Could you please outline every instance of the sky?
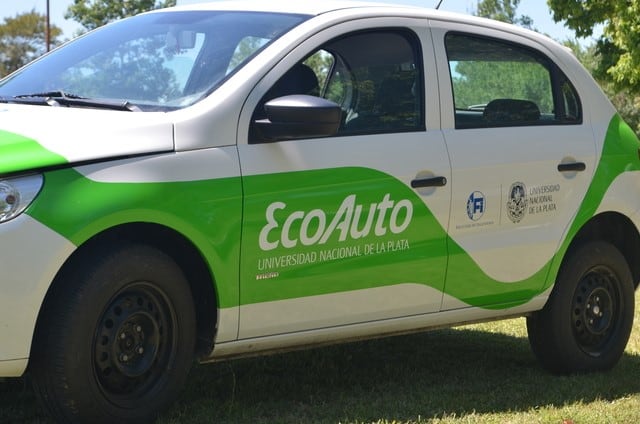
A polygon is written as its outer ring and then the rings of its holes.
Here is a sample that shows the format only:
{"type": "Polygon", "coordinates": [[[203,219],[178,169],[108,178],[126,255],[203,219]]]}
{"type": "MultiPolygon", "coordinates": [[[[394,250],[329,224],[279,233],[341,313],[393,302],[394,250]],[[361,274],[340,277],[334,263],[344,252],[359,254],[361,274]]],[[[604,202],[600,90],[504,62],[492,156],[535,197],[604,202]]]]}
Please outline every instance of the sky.
{"type": "MultiPolygon", "coordinates": [[[[574,37],[573,32],[560,23],[554,22],[550,11],[544,0],[521,0],[517,11],[517,15],[527,15],[533,19],[534,27],[539,31],[550,36],[555,39],[561,41],[574,37]]],[[[74,0],[49,0],[51,22],[63,30],[63,39],[72,38],[74,34],[81,26],[74,21],[65,19],[64,14],[74,0]]],[[[0,0],[0,20],[9,17],[13,17],[18,14],[31,11],[33,9],[44,14],[46,10],[47,0],[0,0]]],[[[476,10],[477,0],[443,0],[440,10],[471,14],[476,10]]],[[[380,0],[386,3],[392,3],[418,5],[434,8],[439,0],[380,0]]],[[[177,0],[178,5],[208,2],[208,0],[177,0]]],[[[582,44],[590,44],[591,40],[580,40],[582,44]]],[[[312,0],[299,0],[303,2],[312,0]]]]}

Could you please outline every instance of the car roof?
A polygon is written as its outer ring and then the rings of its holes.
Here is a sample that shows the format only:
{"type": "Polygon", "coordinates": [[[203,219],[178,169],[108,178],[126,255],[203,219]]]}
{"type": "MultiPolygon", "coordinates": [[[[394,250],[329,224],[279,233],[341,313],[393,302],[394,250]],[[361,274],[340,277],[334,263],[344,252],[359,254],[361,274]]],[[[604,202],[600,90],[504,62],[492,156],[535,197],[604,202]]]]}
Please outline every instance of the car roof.
{"type": "Polygon", "coordinates": [[[240,0],[232,1],[229,0],[225,1],[216,1],[178,6],[171,8],[177,10],[214,10],[247,11],[289,13],[311,15],[317,15],[329,12],[346,9],[374,7],[377,8],[398,8],[420,10],[426,10],[425,8],[413,6],[407,6],[395,4],[387,4],[378,2],[374,2],[343,0],[324,0],[320,1],[298,0],[240,0]]]}
{"type": "Polygon", "coordinates": [[[503,29],[509,29],[516,32],[520,31],[529,32],[528,30],[498,21],[457,13],[442,11],[427,7],[376,2],[351,0],[320,0],[316,1],[304,0],[225,0],[176,6],[170,10],[191,11],[211,10],[268,12],[300,14],[315,16],[327,13],[339,11],[355,13],[367,13],[385,15],[400,15],[436,19],[440,19],[503,29]]]}
{"type": "MultiPolygon", "coordinates": [[[[316,16],[331,13],[337,13],[354,18],[365,16],[399,16],[423,18],[474,25],[508,32],[526,37],[550,45],[555,45],[555,48],[561,47],[558,43],[546,36],[534,31],[514,25],[490,19],[457,13],[437,10],[433,8],[411,5],[406,5],[378,2],[350,0],[319,0],[315,1],[305,0],[222,0],[171,7],[170,10],[189,11],[217,10],[230,11],[249,11],[298,14],[316,16]]],[[[161,9],[146,13],[159,12],[161,9]]]]}

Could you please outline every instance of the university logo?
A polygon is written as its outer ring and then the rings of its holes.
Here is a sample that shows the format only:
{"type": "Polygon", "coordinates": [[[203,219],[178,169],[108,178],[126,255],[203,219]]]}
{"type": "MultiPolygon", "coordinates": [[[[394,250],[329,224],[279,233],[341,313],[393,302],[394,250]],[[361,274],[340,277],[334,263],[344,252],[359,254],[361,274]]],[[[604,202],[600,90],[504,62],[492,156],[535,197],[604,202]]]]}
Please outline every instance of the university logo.
{"type": "Polygon", "coordinates": [[[477,191],[472,192],[467,201],[467,214],[470,220],[476,221],[480,219],[483,215],[485,210],[485,206],[486,202],[483,193],[477,191]]]}
{"type": "Polygon", "coordinates": [[[516,223],[520,222],[523,218],[526,212],[527,203],[526,192],[526,188],[524,184],[520,182],[516,182],[511,185],[509,192],[509,199],[507,203],[507,213],[509,217],[512,222],[516,223]]]}

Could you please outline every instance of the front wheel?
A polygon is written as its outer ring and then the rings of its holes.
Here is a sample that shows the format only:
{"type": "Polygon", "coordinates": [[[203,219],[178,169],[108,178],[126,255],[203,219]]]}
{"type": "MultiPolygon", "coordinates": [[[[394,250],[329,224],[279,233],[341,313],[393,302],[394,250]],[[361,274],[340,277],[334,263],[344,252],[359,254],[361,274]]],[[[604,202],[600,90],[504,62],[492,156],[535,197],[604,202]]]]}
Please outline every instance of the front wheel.
{"type": "Polygon", "coordinates": [[[190,287],[181,270],[171,258],[157,249],[143,245],[131,245],[115,250],[104,250],[75,262],[77,268],[64,273],[57,284],[40,317],[30,367],[36,393],[59,422],[121,423],[153,421],[157,415],[177,394],[182,387],[194,358],[195,334],[195,319],[190,287]]]}
{"type": "Polygon", "coordinates": [[[570,373],[608,370],[616,364],[624,352],[632,327],[634,315],[634,289],[632,276],[628,265],[623,255],[611,244],[604,242],[589,242],[574,250],[567,258],[560,269],[555,286],[545,307],[527,318],[527,326],[530,344],[534,353],[545,368],[555,373],[570,373]]]}

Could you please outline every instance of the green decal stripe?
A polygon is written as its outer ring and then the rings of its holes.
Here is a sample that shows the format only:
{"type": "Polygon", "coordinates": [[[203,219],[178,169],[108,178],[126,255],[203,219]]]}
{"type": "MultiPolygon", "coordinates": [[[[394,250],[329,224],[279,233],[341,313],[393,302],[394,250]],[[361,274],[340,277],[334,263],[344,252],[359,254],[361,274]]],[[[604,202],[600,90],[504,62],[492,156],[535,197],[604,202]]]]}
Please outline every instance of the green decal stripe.
{"type": "Polygon", "coordinates": [[[0,130],[0,174],[4,174],[14,172],[35,169],[48,166],[66,164],[67,160],[63,157],[47,150],[34,140],[11,132],[0,130]]]}
{"type": "Polygon", "coordinates": [[[626,124],[616,115],[609,126],[600,160],[593,179],[559,250],[540,270],[522,281],[506,283],[492,280],[447,233],[416,193],[394,177],[376,170],[361,168],[342,168],[229,178],[206,181],[155,183],[100,183],[89,180],[70,168],[46,173],[44,190],[29,210],[32,216],[78,245],[104,229],[127,222],[149,222],[168,226],[184,234],[199,248],[214,273],[221,307],[226,307],[407,283],[417,283],[432,287],[473,306],[498,309],[525,303],[548,288],[555,279],[561,260],[578,231],[594,214],[614,179],[623,172],[639,170],[638,140],[626,124]],[[269,205],[281,201],[286,205],[272,211],[279,228],[266,233],[265,241],[278,246],[264,250],[259,247],[259,236],[267,221],[265,214],[269,205]],[[390,218],[395,206],[402,205],[395,212],[396,225],[402,225],[407,214],[407,203],[412,207],[412,219],[402,231],[390,231],[390,218]],[[286,238],[296,246],[283,247],[282,226],[293,213],[296,218],[290,221],[286,238]],[[245,217],[242,254],[239,243],[243,213],[245,217]],[[325,231],[335,219],[338,226],[331,231],[325,231]],[[353,227],[362,234],[355,236],[349,232],[353,227]],[[307,243],[302,243],[302,233],[307,235],[307,243]],[[386,210],[384,219],[380,219],[381,209],[386,210]],[[447,256],[452,258],[451,267],[447,265],[447,256]],[[270,278],[269,273],[277,273],[278,277],[270,278]],[[243,189],[245,194],[243,212],[242,195],[243,189]]]}
{"type": "Polygon", "coordinates": [[[241,271],[241,304],[247,304],[385,286],[408,282],[428,285],[443,290],[446,267],[446,235],[434,216],[412,189],[388,174],[367,168],[337,168],[244,177],[246,226],[243,235],[243,259],[241,271]],[[268,232],[268,242],[279,244],[277,248],[263,251],[259,245],[259,234],[267,223],[266,211],[273,202],[283,202],[287,206],[274,211],[273,215],[279,226],[268,232]],[[407,202],[412,206],[412,218],[404,231],[395,234],[390,227],[394,207],[389,207],[379,225],[380,209],[385,207],[385,196],[387,207],[392,201],[396,209],[395,222],[401,226],[407,217],[407,202]],[[283,238],[295,239],[295,247],[283,247],[283,238]],[[297,215],[289,229],[285,230],[287,218],[297,215]],[[312,243],[303,243],[303,234],[317,240],[312,243]],[[277,271],[277,278],[257,278],[277,271]],[[331,231],[331,224],[335,219],[338,225],[331,231]],[[302,229],[306,218],[308,226],[302,229]],[[350,233],[355,227],[356,235],[350,233]],[[377,226],[380,234],[375,234],[377,226]]]}
{"type": "MultiPolygon", "coordinates": [[[[545,291],[554,281],[562,259],[577,232],[594,214],[612,182],[621,173],[640,169],[637,138],[619,116],[614,116],[608,129],[601,157],[592,181],[564,240],[558,251],[534,274],[520,281],[506,283],[494,280],[483,271],[467,252],[450,237],[414,192],[391,176],[370,169],[350,168],[298,172],[245,178],[245,187],[248,194],[246,212],[247,216],[246,241],[242,271],[243,292],[240,303],[252,303],[384,286],[408,282],[428,285],[473,306],[496,309],[511,307],[523,304],[545,291]],[[265,223],[265,210],[271,202],[279,199],[278,194],[284,194],[288,200],[286,210],[279,211],[278,221],[280,226],[292,212],[320,208],[327,213],[327,221],[333,219],[342,200],[350,193],[357,193],[357,202],[365,207],[380,200],[385,193],[390,193],[393,200],[410,199],[414,207],[413,219],[408,229],[400,237],[387,234],[383,237],[370,236],[363,239],[339,242],[334,234],[323,246],[297,246],[292,249],[279,248],[266,253],[257,248],[258,233],[265,223]],[[411,249],[387,255],[354,255],[340,260],[321,262],[317,261],[301,265],[264,267],[259,264],[290,263],[292,253],[303,259],[311,254],[342,247],[361,247],[367,244],[387,243],[405,237],[411,249]],[[275,278],[255,282],[256,274],[276,271],[279,275],[275,278]],[[443,287],[443,270],[447,268],[445,260],[447,250],[452,262],[447,271],[447,286],[443,287]]],[[[291,229],[290,234],[299,234],[301,224],[299,219],[291,229]]],[[[317,227],[309,227],[312,235],[317,227]]]]}
{"type": "MultiPolygon", "coordinates": [[[[602,201],[608,189],[616,178],[623,173],[640,170],[640,160],[639,155],[640,143],[634,132],[622,119],[619,115],[615,115],[609,125],[606,136],[601,158],[589,188],[575,218],[570,227],[567,236],[552,265],[551,275],[556,276],[562,259],[574,237],[586,222],[592,218],[602,201]]],[[[549,284],[553,283],[554,278],[549,284]]]]}
{"type": "Polygon", "coordinates": [[[239,177],[187,182],[145,183],[103,183],[89,180],[73,169],[65,169],[46,173],[44,188],[28,211],[29,215],[51,228],[78,246],[103,230],[122,224],[134,222],[154,223],[170,227],[183,234],[195,244],[207,261],[216,280],[220,307],[238,306],[238,267],[241,214],[241,182],[239,177]]]}
{"type": "MultiPolygon", "coordinates": [[[[422,284],[444,292],[474,306],[493,308],[505,308],[524,303],[541,292],[547,276],[548,264],[526,280],[510,283],[498,282],[487,276],[468,254],[451,238],[416,192],[394,177],[375,170],[363,168],[341,168],[246,177],[244,185],[247,196],[246,210],[247,225],[243,250],[241,304],[247,304],[408,283],[422,284]],[[258,234],[266,223],[265,212],[270,204],[280,199],[287,199],[286,208],[276,212],[275,217],[280,227],[270,232],[270,241],[278,240],[287,217],[298,211],[308,213],[317,208],[326,213],[327,223],[335,219],[341,202],[352,193],[357,193],[355,204],[363,206],[357,226],[363,229],[370,205],[379,203],[386,193],[390,193],[390,199],[396,202],[408,198],[413,206],[413,217],[407,229],[399,234],[386,233],[382,236],[375,235],[373,230],[364,238],[339,240],[340,233],[337,229],[325,243],[320,242],[311,246],[302,246],[300,242],[293,248],[282,247],[266,252],[258,248],[258,234]],[[321,255],[341,248],[347,249],[345,258],[334,260],[322,260],[321,255]],[[275,279],[256,280],[256,275],[272,272],[279,272],[275,279]],[[456,257],[455,266],[447,266],[447,253],[456,257]],[[373,254],[365,254],[368,245],[373,254]],[[445,271],[449,282],[445,288],[445,271]]],[[[293,238],[300,239],[302,218],[295,221],[288,233],[293,238]]],[[[351,228],[358,213],[354,209],[350,215],[343,215],[338,221],[351,228]]],[[[318,230],[318,220],[313,220],[306,233],[313,234],[318,230]]],[[[386,218],[387,226],[391,216],[387,212],[386,218]]],[[[376,213],[373,223],[379,219],[376,213]]]]}
{"type": "Polygon", "coordinates": [[[531,276],[521,281],[505,283],[497,281],[487,276],[469,255],[457,244],[449,238],[451,261],[455,256],[455,266],[450,266],[447,272],[447,283],[445,293],[470,305],[492,309],[502,309],[523,304],[542,292],[548,269],[548,263],[531,276]]]}
{"type": "Polygon", "coordinates": [[[581,228],[593,217],[608,189],[616,177],[624,172],[639,170],[638,150],[640,145],[636,136],[617,114],[611,121],[607,131],[601,158],[589,187],[575,217],[559,250],[541,269],[532,276],[522,281],[507,284],[494,281],[484,274],[468,255],[454,241],[450,239],[450,254],[463,258],[456,267],[450,267],[447,278],[452,283],[447,285],[444,292],[473,306],[483,306],[489,308],[503,308],[525,303],[533,297],[541,293],[553,284],[563,258],[571,242],[581,228]]]}

